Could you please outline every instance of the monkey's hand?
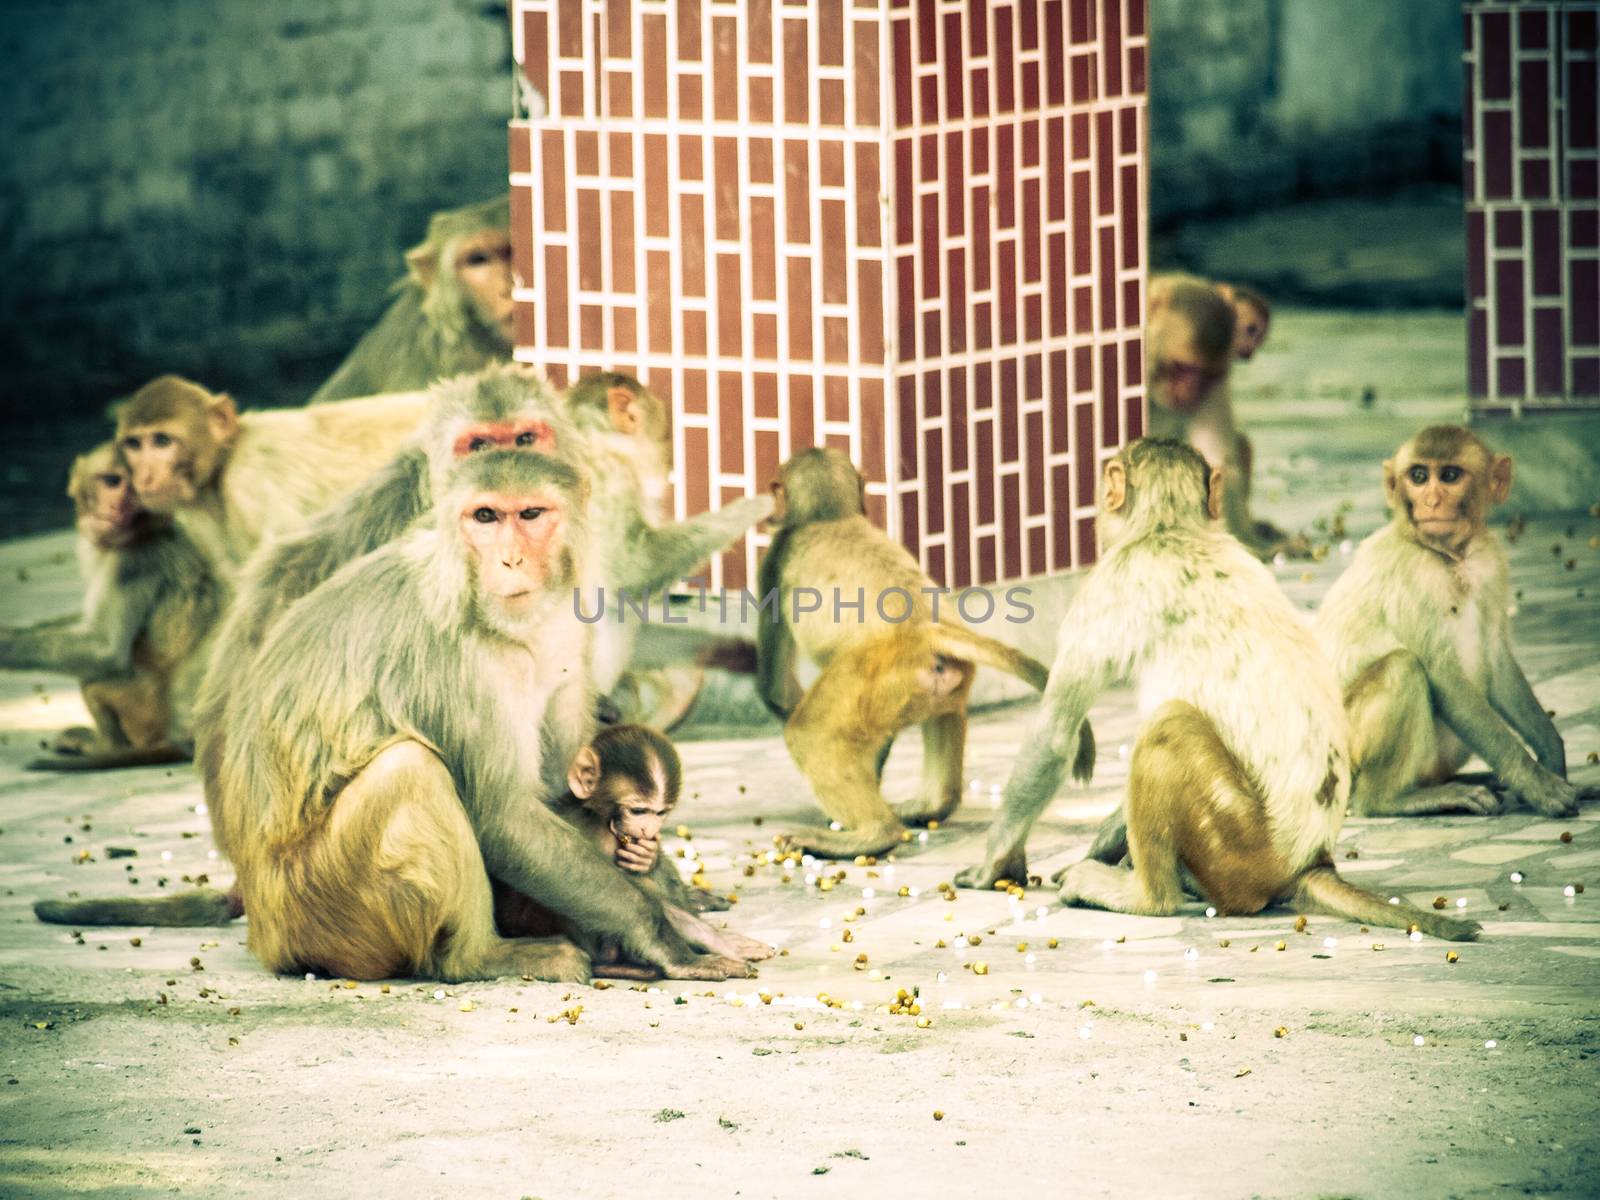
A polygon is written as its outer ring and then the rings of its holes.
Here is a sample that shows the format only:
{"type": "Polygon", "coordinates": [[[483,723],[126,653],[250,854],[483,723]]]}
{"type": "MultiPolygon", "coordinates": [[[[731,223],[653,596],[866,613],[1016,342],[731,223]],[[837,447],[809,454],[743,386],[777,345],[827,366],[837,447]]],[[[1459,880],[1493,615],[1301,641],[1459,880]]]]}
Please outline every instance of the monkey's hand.
{"type": "Polygon", "coordinates": [[[955,880],[957,887],[977,889],[993,889],[1000,881],[1008,881],[1019,886],[1026,886],[1028,875],[1025,851],[1019,848],[999,860],[989,861],[967,868],[957,873],[955,880]]]}
{"type": "Polygon", "coordinates": [[[659,851],[659,840],[624,839],[622,835],[617,835],[618,845],[614,858],[616,865],[623,870],[638,874],[648,873],[655,864],[659,851]]]}
{"type": "Polygon", "coordinates": [[[1545,815],[1565,817],[1576,815],[1579,797],[1578,790],[1571,784],[1541,767],[1532,767],[1526,778],[1508,782],[1510,791],[1535,810],[1545,815]]]}

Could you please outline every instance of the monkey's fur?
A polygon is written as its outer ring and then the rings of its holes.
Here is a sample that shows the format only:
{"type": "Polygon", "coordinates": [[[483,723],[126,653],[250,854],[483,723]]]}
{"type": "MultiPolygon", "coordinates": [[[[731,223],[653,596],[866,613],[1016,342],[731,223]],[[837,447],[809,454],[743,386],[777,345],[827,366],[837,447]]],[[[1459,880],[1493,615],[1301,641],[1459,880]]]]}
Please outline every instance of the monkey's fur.
{"type": "Polygon", "coordinates": [[[1026,878],[1026,834],[1054,794],[1092,699],[1111,681],[1135,678],[1146,717],[1132,755],[1125,808],[1131,872],[1090,859],[1067,868],[1060,876],[1062,901],[1145,915],[1171,914],[1182,904],[1184,870],[1220,913],[1249,914],[1281,901],[1374,925],[1419,927],[1436,936],[1470,940],[1479,927],[1399,904],[1350,885],[1335,872],[1332,856],[1349,792],[1348,731],[1333,670],[1268,571],[1231,536],[1210,524],[1219,506],[1220,479],[1194,450],[1174,442],[1147,440],[1132,443],[1105,465],[1098,528],[1102,556],[1080,588],[1065,618],[1036,727],[1021,748],[981,864],[957,875],[962,886],[987,887],[999,878],[1026,878]]]}
{"type": "Polygon", "coordinates": [[[0,630],[0,666],[64,672],[78,677],[95,729],[68,731],[57,744],[58,752],[29,764],[36,769],[80,771],[181,761],[190,755],[190,714],[209,645],[227,593],[188,541],[166,518],[145,510],[133,496],[124,470],[109,441],[74,460],[66,493],[74,500],[77,523],[77,555],[86,590],[80,619],[47,621],[26,629],[0,630]]]}
{"type": "Polygon", "coordinates": [[[1488,509],[1506,499],[1513,479],[1511,458],[1493,454],[1477,435],[1459,426],[1436,426],[1422,430],[1383,465],[1390,522],[1362,542],[1346,571],[1328,592],[1316,617],[1316,629],[1338,672],[1352,729],[1352,811],[1366,815],[1411,815],[1452,811],[1492,813],[1501,806],[1494,787],[1454,777],[1474,752],[1489,765],[1496,785],[1546,815],[1572,816],[1581,797],[1594,792],[1567,783],[1564,745],[1514,657],[1509,628],[1510,582],[1505,552],[1486,524],[1488,509]]]}
{"type": "Polygon", "coordinates": [[[163,376],[144,386],[118,410],[118,451],[131,468],[141,501],[156,511],[169,512],[214,570],[230,582],[263,538],[286,532],[363,480],[413,434],[427,409],[425,393],[374,396],[308,409],[285,409],[238,413],[231,398],[175,376],[163,376]],[[164,450],[157,442],[171,440],[164,450]]]}
{"type": "Polygon", "coordinates": [[[424,390],[437,380],[510,360],[513,345],[502,329],[484,319],[459,281],[454,264],[463,239],[487,232],[505,232],[509,237],[509,196],[502,196],[486,202],[433,214],[425,240],[406,253],[407,274],[394,288],[398,294],[376,326],[364,335],[333,374],[311,397],[310,404],[383,393],[424,390]]]}
{"type": "MultiPolygon", "coordinates": [[[[782,466],[774,485],[776,534],[760,569],[761,608],[758,615],[758,687],[769,708],[785,722],[785,741],[824,812],[843,829],[803,829],[785,836],[790,844],[831,858],[884,852],[909,837],[905,822],[945,819],[961,801],[967,699],[978,663],[1000,668],[1039,688],[1047,678],[1043,664],[944,615],[935,622],[925,589],[934,585],[909,553],[872,525],[864,514],[864,482],[843,452],[815,447],[799,453],[782,466]],[[923,727],[924,764],[921,794],[895,811],[886,803],[877,787],[881,757],[898,731],[917,722],[923,727]],[[795,621],[793,599],[796,588],[813,588],[824,596],[865,597],[865,610],[859,620],[834,620],[826,611],[795,621]],[[907,593],[908,619],[895,623],[878,611],[877,599],[895,588],[907,593]],[[797,654],[817,662],[823,673],[802,697],[792,671],[797,654]]],[[[1080,779],[1093,772],[1093,742],[1086,736],[1075,771],[1080,779]]],[[[885,613],[897,616],[902,605],[895,593],[885,613]]]]}

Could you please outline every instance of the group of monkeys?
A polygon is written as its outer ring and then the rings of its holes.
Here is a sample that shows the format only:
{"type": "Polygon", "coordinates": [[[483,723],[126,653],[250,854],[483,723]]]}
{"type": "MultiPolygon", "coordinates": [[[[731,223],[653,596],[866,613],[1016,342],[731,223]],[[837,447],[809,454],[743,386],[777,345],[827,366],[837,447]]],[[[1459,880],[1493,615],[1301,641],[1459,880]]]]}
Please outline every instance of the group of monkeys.
{"type": "MultiPolygon", "coordinates": [[[[1043,693],[1036,728],[1020,750],[982,862],[957,876],[963,886],[1027,883],[1026,834],[1067,773],[1088,780],[1096,752],[1086,713],[1099,690],[1120,678],[1136,678],[1145,719],[1132,754],[1127,796],[1084,860],[1058,875],[1063,900],[1136,913],[1173,913],[1191,891],[1226,913],[1252,913],[1276,902],[1450,938],[1474,937],[1478,927],[1359,890],[1335,873],[1331,852],[1345,813],[1493,812],[1509,797],[1556,816],[1576,811],[1561,741],[1510,653],[1506,561],[1485,520],[1510,487],[1511,464],[1463,428],[1422,430],[1383,469],[1393,521],[1364,542],[1309,627],[1257,557],[1272,536],[1227,496],[1249,469],[1211,353],[1248,357],[1266,331],[1266,302],[1187,277],[1152,284],[1150,392],[1194,437],[1135,441],[1103,464],[1097,532],[1101,556],[1064,618],[1051,668],[963,624],[912,556],[866,519],[863,478],[839,449],[812,447],[787,460],[765,494],[674,524],[657,512],[672,462],[668,410],[628,375],[590,374],[562,391],[509,362],[510,274],[504,203],[438,215],[391,310],[305,409],[239,413],[230,398],[169,375],[117,407],[115,439],[77,462],[71,481],[88,590],[82,621],[0,631],[0,664],[74,671],[97,727],[71,736],[49,765],[111,766],[195,756],[218,849],[235,864],[236,884],[155,899],[40,902],[41,919],[74,923],[219,924],[249,913],[248,946],[269,969],[362,978],[742,978],[773,948],[704,920],[727,902],[688,884],[660,850],[661,824],[680,796],[682,765],[668,737],[640,723],[597,728],[600,700],[627,671],[636,624],[585,621],[574,596],[602,589],[657,593],[764,519],[775,532],[761,566],[755,683],[830,825],[780,836],[783,854],[885,854],[956,809],[962,794],[967,700],[978,664],[1009,671],[1043,693]],[[891,807],[879,785],[892,740],[919,724],[925,761],[918,795],[891,807]],[[798,589],[905,599],[902,613],[868,602],[848,621],[792,603],[798,589]],[[1455,777],[1474,751],[1492,770],[1481,782],[1455,777]],[[1234,316],[1240,304],[1261,314],[1253,335],[1234,316]],[[803,659],[819,672],[804,689],[795,674],[803,659]]],[[[717,638],[687,652],[714,662],[717,638]]]]}

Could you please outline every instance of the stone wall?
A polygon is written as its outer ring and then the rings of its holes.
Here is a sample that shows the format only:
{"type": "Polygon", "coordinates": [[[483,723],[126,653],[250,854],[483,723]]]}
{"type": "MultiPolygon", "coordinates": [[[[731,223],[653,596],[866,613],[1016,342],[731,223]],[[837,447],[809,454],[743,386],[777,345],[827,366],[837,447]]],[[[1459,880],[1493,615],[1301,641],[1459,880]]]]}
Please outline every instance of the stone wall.
{"type": "Polygon", "coordinates": [[[382,309],[405,247],[418,239],[431,210],[482,198],[506,187],[506,122],[511,106],[509,33],[504,4],[485,0],[10,0],[0,34],[0,287],[0,399],[7,414],[89,415],[109,398],[162,370],[182,371],[255,402],[294,403],[308,393],[382,309]]]}
{"type": "Polygon", "coordinates": [[[1245,211],[1302,198],[1359,190],[1380,190],[1416,182],[1460,180],[1462,79],[1462,27],[1459,0],[1150,0],[1151,216],[1158,229],[1195,216],[1245,211]]]}

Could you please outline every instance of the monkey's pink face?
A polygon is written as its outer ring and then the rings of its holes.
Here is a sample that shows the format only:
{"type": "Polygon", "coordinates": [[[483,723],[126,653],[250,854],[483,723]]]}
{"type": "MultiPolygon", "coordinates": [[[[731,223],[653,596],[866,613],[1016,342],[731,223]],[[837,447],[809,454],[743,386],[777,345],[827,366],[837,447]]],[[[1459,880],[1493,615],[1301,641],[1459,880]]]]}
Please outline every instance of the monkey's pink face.
{"type": "Polygon", "coordinates": [[[1188,361],[1173,356],[1164,362],[1160,369],[1157,388],[1151,397],[1171,409],[1182,412],[1197,408],[1226,373],[1226,367],[1216,368],[1199,361],[1188,361]]]}
{"type": "Polygon", "coordinates": [[[612,831],[621,842],[654,842],[658,840],[669,808],[664,797],[657,789],[646,795],[627,785],[622,785],[615,794],[616,808],[611,824],[612,831]]]}
{"type": "Polygon", "coordinates": [[[167,512],[196,498],[196,488],[191,468],[192,450],[187,446],[183,426],[173,422],[131,428],[120,439],[119,450],[130,469],[133,490],[137,493],[137,501],[150,511],[167,512]]]}
{"type": "Polygon", "coordinates": [[[502,334],[508,342],[513,339],[512,250],[508,231],[487,230],[466,238],[457,250],[455,268],[458,279],[484,324],[502,334]]]}
{"type": "Polygon", "coordinates": [[[109,548],[124,542],[132,530],[133,523],[142,509],[128,472],[111,470],[95,474],[90,482],[88,502],[80,518],[81,524],[92,540],[102,547],[109,548]]]}
{"type": "Polygon", "coordinates": [[[548,423],[534,420],[482,422],[464,427],[453,443],[453,456],[458,459],[477,452],[494,449],[530,450],[541,453],[553,453],[556,449],[556,437],[548,423]]]}
{"type": "Polygon", "coordinates": [[[535,491],[517,495],[486,491],[470,498],[463,506],[459,518],[463,538],[474,553],[480,587],[490,597],[513,606],[536,596],[548,585],[555,573],[554,559],[562,549],[564,514],[559,495],[550,491],[535,491]]]}
{"type": "Polygon", "coordinates": [[[1462,464],[1424,459],[1419,459],[1406,464],[1393,484],[1416,530],[1424,539],[1441,547],[1456,549],[1470,539],[1477,517],[1474,500],[1479,482],[1472,471],[1462,464]]]}

